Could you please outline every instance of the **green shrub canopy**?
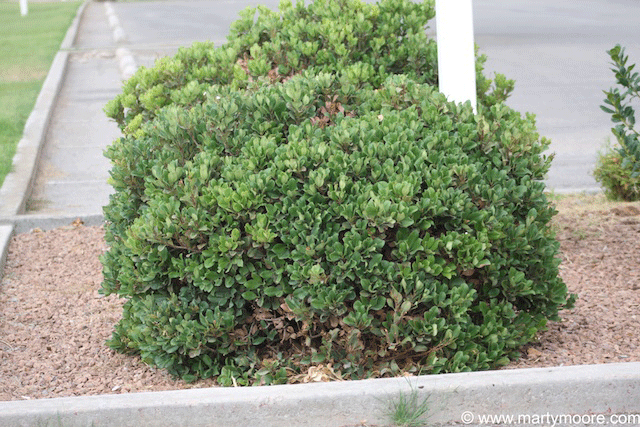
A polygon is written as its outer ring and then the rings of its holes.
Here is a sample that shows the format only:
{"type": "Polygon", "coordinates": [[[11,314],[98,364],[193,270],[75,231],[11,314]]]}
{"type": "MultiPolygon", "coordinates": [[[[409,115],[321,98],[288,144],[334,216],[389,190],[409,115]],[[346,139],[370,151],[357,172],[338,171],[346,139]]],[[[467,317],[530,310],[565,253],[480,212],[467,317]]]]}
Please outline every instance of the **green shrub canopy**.
{"type": "Polygon", "coordinates": [[[107,109],[126,134],[107,149],[115,193],[106,209],[108,251],[104,256],[104,294],[117,293],[128,300],[109,345],[119,350],[140,353],[143,359],[187,380],[215,376],[221,385],[282,383],[313,365],[326,364],[343,378],[488,369],[506,364],[562,308],[573,304],[558,273],[558,245],[548,224],[555,212],[546,199],[542,181],[551,160],[541,154],[549,143],[536,133],[533,116],[523,116],[498,102],[510,92],[513,83],[496,77],[496,88],[489,94],[489,80],[482,78],[479,113],[474,115],[470,106],[450,104],[435,88],[433,44],[425,39],[423,28],[433,4],[391,0],[376,6],[344,1],[281,6],[281,16],[261,8],[257,21],[249,11],[235,25],[227,45],[217,49],[201,43],[136,74],[107,109]],[[341,28],[343,18],[353,25],[340,34],[320,31],[341,28]],[[307,34],[298,45],[285,39],[307,34]],[[395,60],[375,53],[396,51],[395,60]],[[402,36],[377,39],[385,31],[402,36]],[[414,58],[425,59],[413,69],[414,58]]]}

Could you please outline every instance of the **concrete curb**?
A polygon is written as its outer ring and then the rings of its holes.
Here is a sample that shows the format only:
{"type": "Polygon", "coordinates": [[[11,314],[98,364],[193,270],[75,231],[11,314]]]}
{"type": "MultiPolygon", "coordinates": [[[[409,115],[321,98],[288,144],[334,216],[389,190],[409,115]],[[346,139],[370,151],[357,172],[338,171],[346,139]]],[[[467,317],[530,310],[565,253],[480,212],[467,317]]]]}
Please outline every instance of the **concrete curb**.
{"type": "Polygon", "coordinates": [[[121,47],[116,49],[116,55],[118,59],[121,75],[123,80],[127,80],[134,75],[138,67],[132,54],[128,48],[121,46],[127,42],[127,37],[122,27],[110,1],[106,1],[104,4],[105,11],[111,28],[113,32],[113,41],[121,47]]]}
{"type": "Polygon", "coordinates": [[[29,215],[22,215],[4,219],[10,223],[13,227],[13,234],[27,233],[35,229],[39,229],[45,231],[69,225],[79,218],[85,226],[98,226],[104,224],[104,216],[100,214],[62,215],[56,216],[52,216],[49,214],[31,214],[29,215]]]}
{"type": "Polygon", "coordinates": [[[416,393],[419,399],[429,398],[429,424],[473,423],[486,414],[537,415],[640,414],[640,363],[619,363],[615,364],[509,370],[339,382],[236,388],[216,388],[48,399],[29,401],[0,402],[0,424],[5,426],[60,425],[68,426],[125,427],[165,426],[222,427],[296,427],[300,426],[331,427],[369,424],[384,425],[389,423],[388,414],[398,398],[416,393]]]}
{"type": "Polygon", "coordinates": [[[134,75],[137,70],[137,66],[134,58],[132,54],[128,48],[124,47],[120,47],[116,49],[116,55],[119,61],[119,66],[121,75],[123,80],[127,80],[134,75]]]}
{"type": "Polygon", "coordinates": [[[31,113],[25,125],[22,138],[18,144],[13,160],[12,170],[6,177],[0,192],[0,199],[2,203],[0,207],[0,217],[16,215],[23,212],[32,186],[48,125],[51,115],[66,69],[69,52],[59,51],[56,55],[31,113]]]}
{"type": "Polygon", "coordinates": [[[6,258],[8,253],[8,249],[10,242],[10,240],[13,234],[14,228],[13,224],[4,224],[0,226],[0,282],[3,277],[4,267],[6,262],[6,258]]]}
{"type": "Polygon", "coordinates": [[[88,0],[87,0],[80,6],[75,17],[66,34],[61,45],[60,50],[67,50],[72,49],[74,45],[76,40],[80,22],[81,19],[88,0]]]}

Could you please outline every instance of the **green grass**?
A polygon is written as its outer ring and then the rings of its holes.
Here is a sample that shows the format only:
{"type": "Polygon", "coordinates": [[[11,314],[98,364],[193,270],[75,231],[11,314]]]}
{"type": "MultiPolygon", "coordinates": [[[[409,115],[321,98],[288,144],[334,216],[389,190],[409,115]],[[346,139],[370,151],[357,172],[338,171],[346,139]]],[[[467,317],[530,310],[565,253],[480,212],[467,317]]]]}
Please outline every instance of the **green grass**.
{"type": "Polygon", "coordinates": [[[421,398],[417,390],[413,389],[408,395],[404,394],[400,394],[396,399],[391,402],[390,410],[388,415],[394,427],[418,427],[425,426],[425,418],[429,413],[429,406],[428,398],[421,398]]]}
{"type": "Polygon", "coordinates": [[[426,420],[430,416],[431,406],[429,400],[429,396],[424,396],[411,382],[410,377],[404,377],[410,388],[410,393],[402,392],[389,398],[389,400],[384,402],[386,407],[385,413],[390,422],[392,427],[427,427],[426,420]]]}
{"type": "Polygon", "coordinates": [[[28,16],[21,17],[19,2],[0,1],[0,76],[0,186],[10,171],[17,144],[21,138],[26,120],[30,114],[47,73],[65,35],[80,5],[79,1],[38,3],[28,2],[28,16]]]}

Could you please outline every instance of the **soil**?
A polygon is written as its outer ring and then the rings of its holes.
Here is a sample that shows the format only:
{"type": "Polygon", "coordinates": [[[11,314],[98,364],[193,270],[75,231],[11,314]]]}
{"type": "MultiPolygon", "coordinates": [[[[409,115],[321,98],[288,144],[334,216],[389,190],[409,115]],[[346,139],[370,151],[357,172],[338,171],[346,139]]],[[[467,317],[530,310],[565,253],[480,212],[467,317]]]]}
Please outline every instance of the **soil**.
{"type": "MultiPolygon", "coordinates": [[[[122,301],[113,296],[103,297],[98,292],[102,278],[99,257],[106,249],[102,227],[86,227],[78,221],[71,225],[46,232],[37,229],[12,238],[3,278],[0,284],[0,400],[13,400],[178,389],[214,386],[212,379],[192,384],[172,379],[167,373],[144,364],[138,357],[123,355],[110,350],[105,344],[120,316],[122,301]]],[[[561,321],[548,323],[548,330],[540,333],[537,341],[522,350],[522,357],[506,368],[546,367],[568,365],[640,361],[640,203],[609,203],[600,194],[557,198],[555,202],[560,213],[553,219],[562,251],[561,274],[570,291],[579,295],[575,308],[561,312],[561,321]]],[[[324,376],[314,374],[309,378],[322,380],[324,376]]]]}

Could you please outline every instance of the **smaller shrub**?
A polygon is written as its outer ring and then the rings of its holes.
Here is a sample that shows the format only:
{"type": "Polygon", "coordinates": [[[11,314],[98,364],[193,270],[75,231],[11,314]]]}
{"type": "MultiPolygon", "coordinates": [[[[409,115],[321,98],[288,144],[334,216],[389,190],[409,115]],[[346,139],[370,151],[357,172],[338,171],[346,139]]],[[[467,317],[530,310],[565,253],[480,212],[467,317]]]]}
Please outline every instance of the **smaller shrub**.
{"type": "Polygon", "coordinates": [[[635,128],[635,113],[632,104],[640,100],[640,74],[633,71],[635,64],[627,66],[628,58],[619,44],[607,52],[611,58],[612,70],[615,74],[616,80],[620,88],[613,88],[604,92],[606,96],[602,110],[610,114],[612,122],[616,124],[612,131],[620,147],[613,151],[609,150],[599,157],[597,166],[594,172],[594,178],[604,186],[606,195],[611,199],[633,201],[640,199],[640,134],[635,128]]]}
{"type": "Polygon", "coordinates": [[[599,156],[596,168],[594,171],[594,178],[603,185],[605,194],[610,200],[616,200],[633,201],[640,200],[640,179],[634,176],[634,172],[632,167],[628,162],[625,166],[623,155],[617,150],[611,150],[606,153],[599,156]]]}

